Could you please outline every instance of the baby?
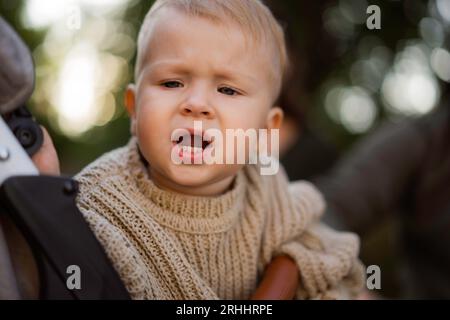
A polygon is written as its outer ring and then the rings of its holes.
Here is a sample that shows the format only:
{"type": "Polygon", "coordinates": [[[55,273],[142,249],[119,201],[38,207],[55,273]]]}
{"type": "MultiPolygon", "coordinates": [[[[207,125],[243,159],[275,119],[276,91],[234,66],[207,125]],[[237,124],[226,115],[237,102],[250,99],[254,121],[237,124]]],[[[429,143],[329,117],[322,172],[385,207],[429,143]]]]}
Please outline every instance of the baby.
{"type": "Polygon", "coordinates": [[[76,176],[81,186],[77,204],[104,248],[132,297],[136,299],[248,299],[256,289],[266,266],[278,255],[287,255],[295,261],[301,276],[295,298],[352,298],[360,291],[363,281],[362,266],[358,260],[359,240],[354,234],[334,232],[318,221],[324,209],[324,201],[316,189],[309,183],[302,181],[289,184],[282,169],[267,175],[261,173],[261,161],[252,161],[252,155],[260,155],[263,149],[275,152],[277,132],[283,117],[281,109],[274,105],[280,91],[287,61],[283,31],[266,6],[257,0],[157,0],[146,16],[138,37],[135,83],[128,86],[125,97],[125,106],[130,116],[132,137],[128,145],[104,155],[76,176]],[[228,145],[235,137],[226,133],[240,131],[257,133],[245,135],[243,144],[228,145]],[[268,139],[262,138],[258,130],[266,130],[268,139]],[[213,157],[232,161],[205,161],[213,157]],[[244,154],[243,161],[239,161],[239,154],[244,154]]]}

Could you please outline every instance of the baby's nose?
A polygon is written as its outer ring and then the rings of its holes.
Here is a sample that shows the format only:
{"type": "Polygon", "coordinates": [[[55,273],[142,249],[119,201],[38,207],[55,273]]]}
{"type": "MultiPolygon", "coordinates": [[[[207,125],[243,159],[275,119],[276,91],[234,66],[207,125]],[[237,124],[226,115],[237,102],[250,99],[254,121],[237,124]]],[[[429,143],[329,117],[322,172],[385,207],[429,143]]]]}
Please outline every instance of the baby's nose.
{"type": "Polygon", "coordinates": [[[210,88],[208,83],[198,81],[191,86],[191,87],[186,93],[185,99],[180,106],[180,113],[184,116],[206,119],[212,119],[215,115],[214,109],[210,102],[211,97],[209,93],[210,88]]]}
{"type": "Polygon", "coordinates": [[[181,114],[185,116],[187,116],[203,118],[209,119],[214,117],[214,112],[213,108],[209,106],[205,103],[197,103],[191,102],[184,104],[181,108],[181,114]]]}

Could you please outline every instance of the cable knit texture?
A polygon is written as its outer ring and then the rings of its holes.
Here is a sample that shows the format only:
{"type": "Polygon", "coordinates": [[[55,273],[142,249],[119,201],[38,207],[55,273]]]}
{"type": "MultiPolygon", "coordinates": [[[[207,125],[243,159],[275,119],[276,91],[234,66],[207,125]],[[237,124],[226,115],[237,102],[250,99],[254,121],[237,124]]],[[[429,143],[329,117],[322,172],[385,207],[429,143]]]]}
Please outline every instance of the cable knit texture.
{"type": "Polygon", "coordinates": [[[359,240],[355,234],[336,232],[319,223],[319,219],[324,209],[324,199],[311,183],[301,181],[289,184],[285,174],[282,170],[275,176],[260,176],[258,166],[248,165],[237,174],[230,190],[217,197],[194,197],[163,190],[157,187],[149,177],[147,168],[140,159],[136,141],[133,137],[127,145],[106,154],[87,167],[75,177],[81,185],[77,204],[114,265],[133,299],[248,299],[256,289],[264,269],[275,255],[287,254],[297,262],[301,274],[296,298],[350,298],[359,292],[363,284],[363,268],[357,257],[359,249],[359,240]]]}

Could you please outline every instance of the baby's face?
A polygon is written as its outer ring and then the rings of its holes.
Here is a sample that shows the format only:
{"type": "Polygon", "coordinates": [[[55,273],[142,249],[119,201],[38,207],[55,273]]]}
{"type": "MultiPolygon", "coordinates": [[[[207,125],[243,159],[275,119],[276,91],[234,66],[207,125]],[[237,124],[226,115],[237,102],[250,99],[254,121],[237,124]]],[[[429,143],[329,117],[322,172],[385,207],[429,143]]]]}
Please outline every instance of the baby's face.
{"type": "Polygon", "coordinates": [[[136,86],[130,86],[127,92],[126,105],[132,119],[132,131],[137,136],[142,153],[150,165],[150,174],[155,183],[163,188],[194,195],[208,195],[222,193],[228,188],[236,172],[241,168],[243,164],[177,164],[172,161],[172,151],[176,142],[172,141],[172,133],[178,129],[194,129],[194,121],[201,121],[203,131],[214,128],[225,134],[226,129],[272,128],[280,126],[282,115],[279,108],[271,108],[274,94],[274,86],[268,66],[271,60],[261,45],[259,48],[245,38],[240,28],[232,24],[217,24],[205,18],[191,17],[173,9],[162,9],[155,18],[154,27],[147,40],[142,66],[136,86]]]}

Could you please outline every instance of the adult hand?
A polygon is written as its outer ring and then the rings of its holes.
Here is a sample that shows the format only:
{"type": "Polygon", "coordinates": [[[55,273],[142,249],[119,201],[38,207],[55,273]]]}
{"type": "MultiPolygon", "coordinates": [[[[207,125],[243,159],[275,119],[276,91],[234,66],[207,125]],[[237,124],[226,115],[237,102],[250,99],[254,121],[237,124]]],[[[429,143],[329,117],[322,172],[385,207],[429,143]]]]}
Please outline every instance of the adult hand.
{"type": "Polygon", "coordinates": [[[41,174],[54,175],[59,175],[60,173],[59,160],[54,146],[50,136],[45,128],[41,126],[44,136],[43,143],[41,147],[36,154],[33,155],[32,160],[40,172],[41,174]]]}
{"type": "Polygon", "coordinates": [[[263,278],[255,292],[252,296],[250,300],[291,300],[295,298],[296,291],[299,284],[299,277],[300,277],[298,268],[294,260],[289,257],[284,255],[281,255],[274,258],[266,268],[263,278]]]}

